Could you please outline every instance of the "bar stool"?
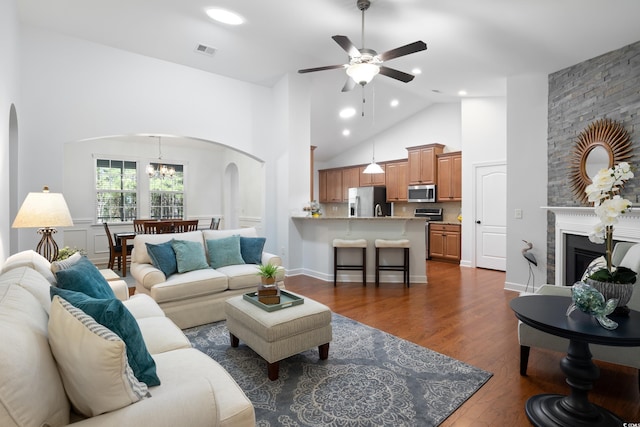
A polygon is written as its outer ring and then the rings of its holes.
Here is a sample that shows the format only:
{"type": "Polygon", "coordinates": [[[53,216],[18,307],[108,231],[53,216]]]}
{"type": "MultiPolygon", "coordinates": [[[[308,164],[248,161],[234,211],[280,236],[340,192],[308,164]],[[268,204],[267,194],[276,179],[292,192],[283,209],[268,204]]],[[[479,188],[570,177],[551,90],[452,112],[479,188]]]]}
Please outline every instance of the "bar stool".
{"type": "Polygon", "coordinates": [[[366,286],[366,253],[367,241],[363,239],[345,240],[347,239],[333,239],[334,257],[334,287],[336,286],[337,276],[337,270],[362,270],[362,280],[363,286],[366,286]],[[362,248],[362,264],[338,264],[338,248],[362,248]]]}
{"type": "Polygon", "coordinates": [[[403,284],[406,283],[407,287],[410,287],[410,280],[409,276],[410,268],[409,258],[410,242],[408,239],[391,240],[379,239],[375,239],[375,249],[376,253],[375,258],[376,259],[375,283],[377,288],[379,286],[380,276],[380,271],[403,271],[403,284]],[[404,257],[404,261],[402,265],[380,265],[380,249],[403,249],[404,257]]]}

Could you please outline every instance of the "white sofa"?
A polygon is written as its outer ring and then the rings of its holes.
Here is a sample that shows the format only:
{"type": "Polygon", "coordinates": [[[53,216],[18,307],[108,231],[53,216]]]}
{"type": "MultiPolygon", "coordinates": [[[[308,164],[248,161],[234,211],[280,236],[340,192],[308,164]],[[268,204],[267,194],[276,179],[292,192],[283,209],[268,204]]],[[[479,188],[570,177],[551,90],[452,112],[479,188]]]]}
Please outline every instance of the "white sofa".
{"type": "MultiPolygon", "coordinates": [[[[81,416],[72,410],[70,401],[64,387],[60,369],[50,347],[49,313],[52,308],[50,297],[50,287],[55,279],[47,260],[33,251],[26,251],[9,257],[0,271],[0,385],[0,427],[62,426],[70,424],[81,426],[223,426],[255,426],[254,408],[243,392],[226,371],[214,360],[192,347],[180,329],[166,317],[157,304],[146,295],[137,295],[129,299],[127,285],[122,281],[109,282],[116,295],[133,315],[141,331],[144,342],[155,363],[161,384],[148,388],[150,396],[121,408],[87,418],[81,416]]],[[[81,343],[68,342],[69,349],[81,349],[81,343]]],[[[87,355],[86,350],[79,350],[81,356],[87,355]]]]}
{"type": "MultiPolygon", "coordinates": [[[[257,236],[256,229],[252,227],[226,230],[207,230],[169,234],[139,234],[133,240],[134,247],[131,258],[130,272],[136,283],[136,292],[150,295],[159,305],[170,319],[182,329],[225,319],[224,303],[228,298],[246,293],[257,288],[260,281],[256,264],[245,264],[229,265],[215,269],[207,268],[181,273],[172,274],[168,277],[159,269],[154,266],[147,250],[146,244],[161,244],[175,239],[197,242],[202,246],[208,259],[206,240],[221,239],[236,235],[253,238],[257,236]]],[[[263,251],[260,263],[280,266],[276,280],[282,288],[285,273],[280,257],[263,251]]]]}
{"type": "MultiPolygon", "coordinates": [[[[520,346],[520,375],[526,375],[529,356],[531,347],[548,349],[566,354],[569,342],[567,339],[546,333],[525,324],[520,321],[518,325],[518,335],[520,346]]],[[[640,388],[640,347],[618,347],[593,344],[589,346],[593,359],[631,367],[638,369],[638,383],[640,388]]],[[[623,242],[616,245],[612,254],[612,265],[623,265],[637,272],[640,271],[640,244],[623,242]],[[633,251],[629,251],[633,247],[633,251]]],[[[571,297],[571,286],[542,285],[535,293],[541,295],[557,295],[571,297]]],[[[633,310],[640,311],[640,286],[639,279],[637,279],[632,297],[627,306],[633,310]]]]}

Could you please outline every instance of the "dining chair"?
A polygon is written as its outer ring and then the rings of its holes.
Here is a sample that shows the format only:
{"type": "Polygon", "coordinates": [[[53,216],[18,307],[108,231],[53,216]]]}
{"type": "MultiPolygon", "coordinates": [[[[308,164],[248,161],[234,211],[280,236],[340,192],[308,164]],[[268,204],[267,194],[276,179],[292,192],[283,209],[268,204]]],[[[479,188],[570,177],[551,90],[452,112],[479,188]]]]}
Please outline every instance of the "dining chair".
{"type": "Polygon", "coordinates": [[[178,229],[174,232],[181,232],[196,231],[198,228],[198,220],[183,220],[185,221],[180,221],[175,223],[175,228],[178,229]]]}
{"type": "Polygon", "coordinates": [[[144,234],[164,234],[173,232],[173,226],[172,222],[168,221],[149,221],[144,223],[144,234]]]}
{"type": "MultiPolygon", "coordinates": [[[[123,253],[121,244],[115,244],[113,236],[109,229],[108,225],[105,221],[103,224],[108,241],[110,254],[108,265],[108,269],[113,269],[116,259],[118,266],[118,270],[122,271],[122,262],[126,262],[126,259],[122,260],[123,253]]],[[[128,257],[133,249],[133,245],[127,245],[128,257]]]]}
{"type": "Polygon", "coordinates": [[[214,216],[211,221],[210,226],[209,228],[213,230],[218,230],[219,228],[220,222],[220,218],[215,218],[214,216]]]}
{"type": "Polygon", "coordinates": [[[144,223],[148,221],[149,220],[139,219],[134,219],[133,224],[134,222],[134,231],[137,233],[144,233],[144,223]]]}

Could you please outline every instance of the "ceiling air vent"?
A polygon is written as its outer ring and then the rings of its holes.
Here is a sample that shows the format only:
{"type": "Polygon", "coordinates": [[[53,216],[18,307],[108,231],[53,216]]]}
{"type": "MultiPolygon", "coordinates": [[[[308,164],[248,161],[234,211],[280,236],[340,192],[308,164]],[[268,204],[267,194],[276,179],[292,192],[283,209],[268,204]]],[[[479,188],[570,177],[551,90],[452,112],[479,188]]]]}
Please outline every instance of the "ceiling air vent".
{"type": "Polygon", "coordinates": [[[201,44],[198,44],[195,49],[195,52],[200,53],[204,55],[212,57],[215,54],[216,50],[215,48],[201,44]]]}

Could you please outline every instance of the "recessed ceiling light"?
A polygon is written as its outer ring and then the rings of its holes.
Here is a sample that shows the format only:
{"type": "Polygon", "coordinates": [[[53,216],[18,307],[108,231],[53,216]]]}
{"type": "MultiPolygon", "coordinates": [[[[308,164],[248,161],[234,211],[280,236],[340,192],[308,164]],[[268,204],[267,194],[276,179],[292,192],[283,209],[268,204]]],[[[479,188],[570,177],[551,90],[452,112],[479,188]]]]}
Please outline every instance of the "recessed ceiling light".
{"type": "Polygon", "coordinates": [[[422,73],[421,69],[419,68],[414,68],[413,67],[412,72],[414,75],[418,75],[422,73]]]}
{"type": "Polygon", "coordinates": [[[461,96],[466,96],[467,94],[468,93],[464,90],[460,90],[459,92],[458,90],[458,95],[461,96]]]}
{"type": "Polygon", "coordinates": [[[206,10],[207,15],[214,20],[223,23],[230,25],[239,25],[245,22],[243,17],[234,12],[228,10],[217,8],[212,8],[206,10]]]}
{"type": "Polygon", "coordinates": [[[393,107],[397,107],[399,105],[399,101],[397,99],[393,99],[392,101],[391,99],[390,106],[393,107]]]}
{"type": "Polygon", "coordinates": [[[355,108],[351,107],[348,107],[343,109],[339,112],[339,116],[344,119],[352,117],[356,114],[356,112],[355,108]]]}
{"type": "Polygon", "coordinates": [[[347,136],[349,136],[351,132],[350,131],[349,129],[345,129],[342,131],[342,135],[346,137],[347,136]]]}

